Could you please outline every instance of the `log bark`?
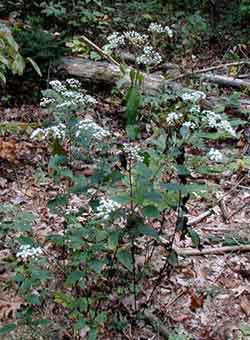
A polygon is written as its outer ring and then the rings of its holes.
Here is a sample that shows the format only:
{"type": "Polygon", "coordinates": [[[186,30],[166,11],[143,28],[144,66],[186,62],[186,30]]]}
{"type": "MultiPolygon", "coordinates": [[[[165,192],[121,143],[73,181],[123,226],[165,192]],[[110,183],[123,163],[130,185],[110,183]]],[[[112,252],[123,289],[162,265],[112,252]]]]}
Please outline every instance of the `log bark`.
{"type": "Polygon", "coordinates": [[[240,90],[242,90],[246,89],[250,90],[250,82],[240,79],[236,79],[232,77],[228,77],[219,75],[203,74],[198,76],[202,81],[206,80],[205,81],[218,84],[219,85],[236,88],[240,90]]]}
{"type": "MultiPolygon", "coordinates": [[[[85,81],[95,83],[104,84],[107,86],[114,86],[121,77],[121,72],[118,66],[104,61],[95,62],[90,60],[77,57],[65,57],[60,65],[60,69],[68,75],[81,78],[85,81]]],[[[193,90],[186,88],[179,83],[172,81],[167,80],[160,74],[152,73],[154,74],[144,74],[144,80],[143,93],[151,95],[157,95],[162,89],[167,88],[173,89],[175,91],[189,92],[193,90]]],[[[206,102],[206,105],[211,108],[220,103],[227,103],[228,98],[209,97],[206,102]]],[[[239,111],[249,109],[250,109],[250,100],[240,100],[240,106],[239,111]]],[[[127,85],[129,85],[129,78],[127,75],[127,85]]]]}

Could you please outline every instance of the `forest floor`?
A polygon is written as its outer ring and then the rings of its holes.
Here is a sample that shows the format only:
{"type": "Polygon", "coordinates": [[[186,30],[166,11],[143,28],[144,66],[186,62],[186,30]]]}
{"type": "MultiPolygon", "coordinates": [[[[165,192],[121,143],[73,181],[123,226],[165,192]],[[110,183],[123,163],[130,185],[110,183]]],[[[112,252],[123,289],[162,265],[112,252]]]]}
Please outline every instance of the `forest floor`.
{"type": "MultiPolygon", "coordinates": [[[[189,334],[191,339],[203,340],[250,339],[250,252],[231,252],[222,250],[219,255],[215,250],[215,254],[200,256],[181,256],[177,265],[169,278],[163,279],[152,304],[151,310],[167,328],[185,329],[189,334]]],[[[18,122],[20,128],[3,131],[0,141],[0,204],[11,204],[17,206],[22,210],[32,212],[36,217],[33,230],[39,240],[44,240],[48,234],[63,231],[63,217],[51,213],[48,208],[48,201],[58,192],[58,187],[48,175],[48,163],[50,152],[46,144],[34,142],[29,139],[32,124],[38,125],[47,117],[40,107],[32,105],[23,105],[16,107],[0,107],[0,122],[18,122]],[[1,154],[3,142],[9,144],[7,149],[5,144],[5,155],[1,154]]],[[[249,168],[242,166],[235,174],[227,170],[220,175],[197,177],[198,181],[207,184],[210,192],[207,199],[198,197],[187,204],[190,219],[192,219],[208,211],[212,212],[195,225],[195,229],[201,237],[203,249],[212,249],[243,244],[250,244],[249,232],[250,224],[250,183],[249,168]]],[[[12,253],[0,239],[0,325],[11,321],[15,312],[21,305],[20,299],[16,293],[15,286],[7,283],[13,274],[7,263],[12,253]]],[[[120,102],[114,102],[108,97],[101,99],[97,109],[98,117],[93,109],[89,114],[109,127],[111,131],[121,133],[120,120],[122,113],[120,102]]],[[[104,330],[101,339],[141,339],[163,339],[162,334],[143,321],[139,321],[136,326],[132,326],[119,334],[112,331],[104,330]]],[[[161,235],[167,239],[172,234],[175,221],[175,212],[166,216],[161,235]]],[[[163,262],[162,254],[156,251],[154,265],[158,269],[163,262]]],[[[175,245],[181,248],[190,247],[189,240],[182,241],[177,239],[175,245]]],[[[149,294],[154,283],[154,278],[143,288],[145,295],[149,294]]],[[[243,148],[236,141],[234,145],[227,145],[240,154],[243,148]]],[[[131,300],[129,296],[123,303],[125,310],[130,308],[131,300]]],[[[53,308],[47,313],[53,313],[53,308]]],[[[157,228],[157,219],[154,224],[157,228]]]]}

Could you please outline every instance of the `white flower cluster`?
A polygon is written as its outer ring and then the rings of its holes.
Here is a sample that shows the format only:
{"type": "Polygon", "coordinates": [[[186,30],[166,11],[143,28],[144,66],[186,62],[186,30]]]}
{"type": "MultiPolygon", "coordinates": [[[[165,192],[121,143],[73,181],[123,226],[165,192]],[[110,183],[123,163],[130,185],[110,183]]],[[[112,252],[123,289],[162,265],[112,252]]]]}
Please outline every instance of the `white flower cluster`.
{"type": "Polygon", "coordinates": [[[162,61],[162,57],[161,56],[158,52],[154,50],[152,46],[145,46],[143,50],[143,54],[140,56],[136,58],[136,63],[140,65],[141,64],[148,65],[148,66],[152,65],[156,65],[160,63],[162,61]]]}
{"type": "MultiPolygon", "coordinates": [[[[97,102],[94,97],[85,94],[80,91],[80,82],[75,79],[67,79],[64,84],[58,80],[54,80],[50,82],[51,88],[61,96],[64,101],[57,104],[56,107],[57,110],[64,109],[75,108],[81,106],[85,106],[89,105],[96,104],[97,102]]],[[[56,98],[50,98],[46,97],[41,100],[40,106],[45,107],[52,103],[56,102],[56,98]]]]}
{"type": "Polygon", "coordinates": [[[107,44],[103,46],[103,50],[107,53],[112,52],[112,51],[121,47],[125,45],[125,42],[124,35],[117,32],[115,32],[111,34],[111,35],[107,37],[108,42],[107,44]]]}
{"type": "Polygon", "coordinates": [[[127,155],[128,160],[132,162],[143,162],[144,158],[140,155],[140,148],[138,146],[126,143],[123,145],[123,149],[124,151],[127,155]]]}
{"type": "Polygon", "coordinates": [[[184,122],[182,126],[192,130],[195,129],[196,125],[196,124],[190,121],[186,121],[188,122],[184,122]]]}
{"type": "Polygon", "coordinates": [[[51,104],[55,102],[55,99],[54,98],[44,97],[41,99],[40,106],[42,107],[46,107],[51,104]]]}
{"type": "Polygon", "coordinates": [[[71,79],[66,79],[66,82],[68,86],[72,89],[79,89],[81,87],[81,83],[77,80],[73,78],[69,78],[71,79]]]}
{"type": "Polygon", "coordinates": [[[159,34],[166,33],[167,33],[167,34],[171,39],[173,36],[173,30],[171,29],[167,26],[163,27],[161,24],[155,23],[151,23],[148,29],[148,31],[155,33],[161,33],[159,34]]]}
{"type": "Polygon", "coordinates": [[[204,92],[200,91],[192,91],[194,92],[186,93],[182,94],[181,97],[183,101],[187,101],[195,103],[201,100],[206,98],[206,96],[204,92]]]}
{"type": "Polygon", "coordinates": [[[96,216],[99,218],[104,218],[102,219],[107,220],[108,219],[110,214],[115,211],[121,207],[121,205],[113,200],[102,197],[100,200],[100,204],[97,208],[97,212],[98,212],[96,216]]]}
{"type": "Polygon", "coordinates": [[[198,114],[202,111],[201,110],[199,105],[193,105],[189,110],[190,113],[194,114],[198,114]]]}
{"type": "Polygon", "coordinates": [[[141,34],[135,31],[127,31],[129,32],[124,32],[124,36],[128,41],[130,43],[133,45],[138,46],[142,46],[146,43],[148,39],[148,35],[144,34],[141,34]]]}
{"type": "Polygon", "coordinates": [[[31,139],[44,140],[48,138],[50,138],[62,140],[65,138],[65,134],[66,126],[63,124],[61,123],[56,126],[49,127],[44,129],[39,128],[34,130],[31,135],[31,139]]]}
{"type": "Polygon", "coordinates": [[[29,257],[34,258],[42,254],[43,252],[41,247],[32,247],[29,245],[21,245],[18,252],[17,252],[16,256],[22,258],[20,259],[24,260],[24,261],[28,259],[29,257]]]}
{"type": "Polygon", "coordinates": [[[62,93],[66,91],[67,89],[67,87],[58,80],[52,80],[54,81],[50,81],[49,83],[52,89],[57,92],[60,93],[62,93]]]}
{"type": "Polygon", "coordinates": [[[79,137],[82,131],[86,133],[90,134],[96,139],[100,141],[110,136],[110,132],[103,128],[97,124],[91,119],[89,118],[85,118],[78,123],[78,125],[76,133],[76,137],[79,137]]]}
{"type": "Polygon", "coordinates": [[[203,116],[203,121],[205,121],[211,129],[212,128],[221,129],[225,131],[234,137],[236,136],[236,132],[235,131],[227,120],[223,119],[222,119],[221,115],[217,114],[216,113],[212,111],[207,110],[202,112],[205,116],[204,118],[203,116]]]}
{"type": "Polygon", "coordinates": [[[166,120],[166,121],[168,124],[169,125],[174,125],[183,117],[182,113],[170,112],[167,117],[166,120]]]}
{"type": "Polygon", "coordinates": [[[223,154],[220,151],[213,148],[211,148],[208,153],[208,158],[212,161],[219,163],[223,162],[224,158],[223,154]]]}

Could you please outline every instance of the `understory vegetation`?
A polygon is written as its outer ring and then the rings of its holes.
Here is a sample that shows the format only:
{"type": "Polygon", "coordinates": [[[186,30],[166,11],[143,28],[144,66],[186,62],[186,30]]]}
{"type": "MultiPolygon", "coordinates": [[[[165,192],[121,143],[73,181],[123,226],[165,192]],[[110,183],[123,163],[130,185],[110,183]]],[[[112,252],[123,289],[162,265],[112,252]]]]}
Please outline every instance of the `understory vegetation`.
{"type": "Polygon", "coordinates": [[[168,339],[175,340],[198,339],[248,339],[250,333],[249,250],[249,175],[250,51],[249,31],[250,7],[248,1],[165,1],[155,0],[122,2],[91,0],[27,2],[3,0],[0,5],[0,291],[0,339],[168,339]]]}

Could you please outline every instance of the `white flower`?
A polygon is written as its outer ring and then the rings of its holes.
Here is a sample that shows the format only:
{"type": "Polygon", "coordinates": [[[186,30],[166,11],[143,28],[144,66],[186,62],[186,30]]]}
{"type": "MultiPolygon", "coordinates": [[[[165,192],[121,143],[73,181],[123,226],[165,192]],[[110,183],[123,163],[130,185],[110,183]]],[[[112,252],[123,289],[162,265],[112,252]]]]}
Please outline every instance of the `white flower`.
{"type": "Polygon", "coordinates": [[[66,79],[66,82],[68,86],[72,89],[79,89],[81,85],[81,84],[78,80],[71,78],[70,79],[66,79]]]}
{"type": "Polygon", "coordinates": [[[107,220],[108,219],[110,214],[115,211],[121,207],[121,205],[113,200],[102,197],[100,200],[100,204],[97,208],[97,212],[98,212],[96,216],[99,218],[104,218],[102,219],[107,220]]]}
{"type": "Polygon", "coordinates": [[[120,48],[120,47],[125,45],[125,40],[123,35],[117,32],[115,32],[110,35],[110,36],[107,37],[108,42],[107,44],[103,46],[103,50],[108,53],[108,52],[112,52],[112,50],[120,48]]]}
{"type": "Polygon", "coordinates": [[[188,121],[186,122],[184,122],[182,126],[187,128],[190,129],[195,129],[196,126],[195,123],[188,121]]]}
{"type": "Polygon", "coordinates": [[[182,94],[181,97],[183,101],[189,101],[195,103],[200,100],[203,99],[207,98],[206,97],[205,93],[201,91],[193,91],[195,92],[186,93],[182,94]]]}
{"type": "Polygon", "coordinates": [[[173,30],[171,29],[167,26],[163,27],[161,24],[155,23],[151,23],[148,29],[148,31],[155,33],[161,33],[159,34],[166,33],[167,33],[167,34],[171,39],[173,36],[173,30]]]}
{"type": "Polygon", "coordinates": [[[183,117],[182,113],[170,112],[167,117],[166,120],[166,121],[168,124],[169,125],[175,125],[178,121],[179,120],[183,117]]]}
{"type": "Polygon", "coordinates": [[[34,130],[33,131],[30,137],[31,139],[44,140],[45,138],[45,130],[40,128],[38,128],[34,130]]]}
{"type": "Polygon", "coordinates": [[[49,83],[52,89],[57,92],[60,93],[62,93],[66,91],[67,89],[65,85],[63,84],[58,80],[52,80],[54,81],[50,81],[49,83]]]}
{"type": "Polygon", "coordinates": [[[191,107],[189,111],[191,113],[196,114],[200,113],[200,106],[199,105],[195,105],[191,107]]]}
{"type": "Polygon", "coordinates": [[[55,139],[63,140],[65,138],[65,134],[66,126],[63,124],[61,123],[56,126],[49,127],[44,129],[39,128],[34,130],[31,135],[31,139],[40,140],[44,140],[51,137],[55,139]]]}
{"type": "Polygon", "coordinates": [[[124,32],[124,36],[131,44],[136,46],[140,46],[144,45],[147,41],[148,37],[146,34],[141,34],[135,31],[127,31],[129,32],[124,32]]]}
{"type": "Polygon", "coordinates": [[[125,143],[123,146],[123,149],[127,155],[128,160],[133,162],[136,161],[143,162],[144,158],[139,154],[140,150],[140,148],[138,146],[130,144],[125,143]]]}
{"type": "Polygon", "coordinates": [[[76,137],[79,137],[82,131],[92,135],[92,137],[96,139],[101,141],[102,140],[105,138],[110,136],[110,132],[106,130],[97,124],[91,119],[87,118],[85,118],[79,122],[76,133],[76,137]]]}
{"type": "Polygon", "coordinates": [[[220,151],[213,148],[211,148],[208,153],[208,158],[212,161],[219,163],[223,162],[224,161],[224,157],[222,153],[220,151]]]}
{"type": "Polygon", "coordinates": [[[16,256],[21,258],[21,259],[25,261],[26,260],[30,257],[33,258],[37,257],[43,253],[42,248],[40,247],[32,247],[29,245],[21,245],[18,252],[17,252],[16,256]]]}
{"type": "Polygon", "coordinates": [[[138,64],[151,65],[155,65],[160,63],[162,60],[162,58],[159,53],[154,50],[152,46],[145,46],[143,50],[143,54],[140,56],[136,58],[137,65],[138,64]]]}
{"type": "Polygon", "coordinates": [[[212,111],[209,111],[207,110],[202,112],[205,116],[202,120],[207,123],[210,128],[220,129],[224,130],[228,133],[233,137],[236,137],[236,133],[234,129],[233,129],[231,125],[227,120],[223,119],[222,119],[221,115],[217,114],[212,111]]]}
{"type": "Polygon", "coordinates": [[[41,107],[45,107],[49,105],[50,104],[55,102],[55,99],[53,98],[43,97],[41,100],[40,105],[41,107]]]}

